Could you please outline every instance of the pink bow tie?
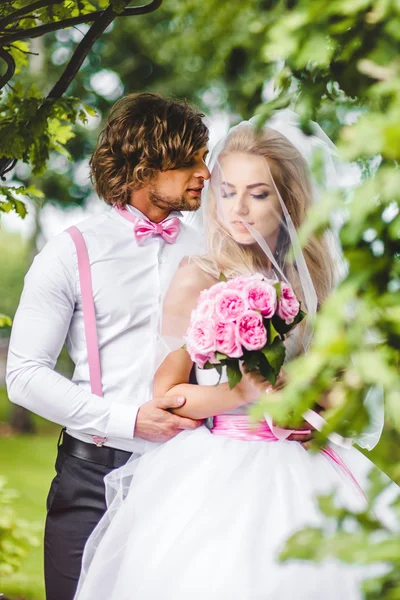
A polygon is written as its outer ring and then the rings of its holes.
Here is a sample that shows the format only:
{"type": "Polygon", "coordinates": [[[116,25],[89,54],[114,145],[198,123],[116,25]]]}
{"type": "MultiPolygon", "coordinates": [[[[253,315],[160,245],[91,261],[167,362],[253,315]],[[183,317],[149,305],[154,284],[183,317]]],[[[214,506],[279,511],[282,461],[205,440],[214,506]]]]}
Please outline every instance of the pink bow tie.
{"type": "Polygon", "coordinates": [[[178,218],[174,217],[165,220],[160,223],[154,223],[145,219],[137,217],[136,223],[134,225],[134,233],[137,241],[140,243],[153,236],[160,235],[162,239],[171,244],[175,243],[176,240],[179,233],[180,226],[180,222],[178,218]]]}
{"type": "Polygon", "coordinates": [[[115,208],[120,215],[134,224],[133,230],[137,241],[139,244],[153,236],[160,235],[162,239],[171,244],[175,243],[180,229],[180,220],[176,217],[168,218],[160,223],[154,223],[145,219],[132,214],[126,209],[115,206],[115,208]]]}

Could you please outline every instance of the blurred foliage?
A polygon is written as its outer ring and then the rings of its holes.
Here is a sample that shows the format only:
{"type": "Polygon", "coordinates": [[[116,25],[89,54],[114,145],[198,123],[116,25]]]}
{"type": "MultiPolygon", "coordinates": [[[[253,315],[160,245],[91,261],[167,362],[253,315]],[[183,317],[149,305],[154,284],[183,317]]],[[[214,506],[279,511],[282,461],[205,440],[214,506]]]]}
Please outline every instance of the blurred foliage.
{"type": "MultiPolygon", "coordinates": [[[[370,386],[383,387],[387,416],[396,432],[400,432],[400,381],[399,377],[400,347],[400,194],[398,162],[400,158],[400,33],[400,5],[396,2],[362,0],[350,3],[341,1],[328,4],[299,1],[277,10],[275,22],[269,26],[263,50],[266,58],[280,58],[284,63],[277,77],[276,97],[259,109],[260,118],[265,120],[276,106],[294,103],[306,130],[309,118],[315,118],[321,122],[336,111],[334,132],[342,159],[358,162],[364,174],[361,183],[353,190],[338,191],[327,194],[324,203],[315,209],[303,234],[312,229],[318,232],[329,225],[333,210],[341,213],[343,222],[340,232],[340,240],[348,266],[347,276],[323,307],[317,320],[314,342],[310,351],[292,364],[289,369],[290,383],[282,393],[262,401],[257,414],[269,412],[280,425],[296,425],[307,408],[312,408],[322,394],[328,395],[332,408],[327,413],[328,424],[317,438],[320,444],[330,432],[335,431],[352,438],[365,428],[368,417],[363,402],[370,386]]],[[[350,534],[341,530],[327,540],[323,531],[299,533],[300,544],[311,559],[320,558],[326,551],[347,561],[373,562],[382,558],[390,565],[387,573],[366,588],[366,598],[399,598],[400,536],[392,531],[385,531],[385,538],[373,545],[372,540],[383,525],[370,523],[366,517],[355,516],[359,529],[350,542],[350,534]]],[[[339,526],[343,519],[336,513],[339,526]]]]}
{"type": "MultiPolygon", "coordinates": [[[[2,259],[0,265],[1,294],[0,299],[0,313],[13,317],[15,313],[22,290],[24,277],[28,267],[28,250],[27,245],[18,234],[7,233],[4,229],[0,235],[0,252],[2,259]]],[[[11,327],[11,319],[5,319],[3,326],[11,327]]],[[[0,335],[5,334],[9,335],[9,331],[0,331],[0,335]]]]}
{"type": "Polygon", "coordinates": [[[335,557],[346,563],[356,563],[359,570],[363,569],[365,580],[362,585],[365,596],[369,600],[378,600],[383,599],[398,600],[400,585],[400,545],[392,530],[396,527],[396,520],[400,515],[400,498],[398,494],[388,494],[385,479],[377,469],[370,473],[368,496],[369,503],[367,508],[356,513],[339,506],[333,494],[319,497],[319,509],[325,516],[323,528],[309,527],[297,532],[291,536],[279,557],[284,561],[295,558],[319,562],[335,557]],[[393,519],[379,518],[375,515],[381,515],[382,503],[390,505],[393,515],[393,519]]]}
{"type": "Polygon", "coordinates": [[[18,494],[13,490],[7,489],[5,477],[0,477],[0,578],[8,577],[20,567],[21,561],[30,547],[39,545],[39,541],[35,534],[37,528],[25,521],[18,519],[13,508],[13,504],[18,494]]]}

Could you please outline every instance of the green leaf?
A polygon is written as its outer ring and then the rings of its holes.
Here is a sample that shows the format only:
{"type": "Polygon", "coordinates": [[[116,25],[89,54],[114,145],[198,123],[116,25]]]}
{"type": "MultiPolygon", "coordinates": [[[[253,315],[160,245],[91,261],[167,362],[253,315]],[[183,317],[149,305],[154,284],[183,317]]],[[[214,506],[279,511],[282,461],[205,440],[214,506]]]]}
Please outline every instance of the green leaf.
{"type": "Polygon", "coordinates": [[[281,369],[284,362],[286,351],[284,344],[280,338],[276,337],[271,345],[264,347],[261,351],[267,360],[269,364],[274,370],[276,375],[278,375],[281,369]]]}
{"type": "Polygon", "coordinates": [[[223,272],[221,272],[219,276],[219,280],[220,282],[224,282],[228,281],[226,276],[225,276],[223,272]]]}
{"type": "Polygon", "coordinates": [[[83,104],[82,107],[83,109],[88,115],[92,117],[96,117],[98,113],[97,112],[95,108],[89,105],[85,104],[83,104]]]}
{"type": "Polygon", "coordinates": [[[276,290],[277,298],[277,302],[279,303],[281,295],[281,283],[279,282],[277,282],[273,284],[273,286],[276,290]]]}
{"type": "Polygon", "coordinates": [[[246,354],[243,358],[244,363],[248,371],[252,371],[257,369],[259,365],[260,359],[260,352],[257,351],[247,352],[246,354]]]}
{"type": "Polygon", "coordinates": [[[268,321],[267,319],[267,331],[268,345],[271,345],[277,337],[281,337],[280,336],[278,332],[275,328],[272,322],[273,321],[269,319],[268,321]]]}
{"type": "Polygon", "coordinates": [[[3,314],[0,314],[0,328],[9,327],[13,326],[12,325],[12,320],[7,316],[3,314]]]}
{"type": "Polygon", "coordinates": [[[263,352],[261,350],[260,357],[259,369],[262,376],[272,384],[270,385],[275,385],[277,377],[277,374],[273,368],[269,363],[263,352]]]}
{"type": "Polygon", "coordinates": [[[126,0],[110,0],[110,4],[115,12],[118,13],[122,13],[129,2],[126,0]]]}
{"type": "Polygon", "coordinates": [[[203,369],[207,370],[210,369],[217,369],[221,367],[222,366],[208,361],[204,364],[203,369]]]}
{"type": "Polygon", "coordinates": [[[232,360],[227,362],[227,373],[229,388],[232,389],[240,382],[242,378],[242,374],[240,370],[239,364],[237,360],[232,360]]]}

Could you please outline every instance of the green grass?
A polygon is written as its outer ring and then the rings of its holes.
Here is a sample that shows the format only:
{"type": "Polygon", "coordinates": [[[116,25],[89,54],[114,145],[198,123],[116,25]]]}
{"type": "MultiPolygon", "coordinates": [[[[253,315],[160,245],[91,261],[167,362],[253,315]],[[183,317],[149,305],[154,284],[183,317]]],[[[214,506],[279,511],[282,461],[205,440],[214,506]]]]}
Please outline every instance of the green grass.
{"type": "Polygon", "coordinates": [[[0,439],[0,454],[1,474],[7,478],[9,487],[18,491],[19,495],[14,504],[15,511],[19,518],[38,524],[40,546],[31,549],[23,561],[20,571],[1,583],[0,591],[11,597],[20,596],[30,600],[44,600],[43,569],[43,534],[45,515],[45,501],[52,477],[53,477],[57,438],[56,434],[51,436],[36,435],[32,436],[4,437],[0,439]]]}
{"type": "MultiPolygon", "coordinates": [[[[54,474],[54,467],[59,427],[45,420],[35,416],[34,421],[38,431],[37,435],[9,436],[0,436],[0,474],[8,480],[8,487],[17,491],[19,496],[12,505],[19,518],[37,524],[40,546],[32,548],[23,560],[20,570],[12,576],[0,582],[0,591],[12,599],[18,597],[27,600],[41,600],[45,599],[43,576],[43,535],[46,510],[45,506],[47,494],[54,474]]],[[[6,422],[8,418],[11,407],[4,389],[0,389],[0,422],[6,422]]]]}

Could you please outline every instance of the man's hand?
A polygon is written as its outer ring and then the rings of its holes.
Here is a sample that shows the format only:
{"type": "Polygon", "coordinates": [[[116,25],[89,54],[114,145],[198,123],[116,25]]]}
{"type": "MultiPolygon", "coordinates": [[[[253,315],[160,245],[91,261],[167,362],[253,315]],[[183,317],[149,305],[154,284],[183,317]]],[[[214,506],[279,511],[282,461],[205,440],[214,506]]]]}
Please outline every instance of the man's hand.
{"type": "Polygon", "coordinates": [[[185,403],[185,398],[181,397],[172,396],[170,397],[156,397],[141,406],[138,412],[135,429],[135,437],[139,437],[148,441],[157,442],[163,442],[168,441],[183,430],[193,430],[203,424],[203,420],[194,420],[175,415],[168,410],[182,407],[185,403]]]}

